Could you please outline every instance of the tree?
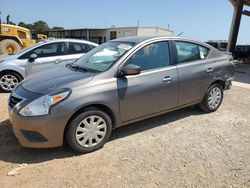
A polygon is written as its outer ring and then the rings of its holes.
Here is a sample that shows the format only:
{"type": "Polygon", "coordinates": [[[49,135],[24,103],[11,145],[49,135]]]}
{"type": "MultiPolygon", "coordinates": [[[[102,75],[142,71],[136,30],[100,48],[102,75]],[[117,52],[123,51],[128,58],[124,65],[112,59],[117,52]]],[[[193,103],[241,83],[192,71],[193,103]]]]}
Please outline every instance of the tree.
{"type": "Polygon", "coordinates": [[[47,23],[41,20],[34,22],[33,27],[32,29],[37,31],[38,33],[42,34],[46,34],[49,29],[50,29],[47,23]]]}
{"type": "Polygon", "coordinates": [[[54,30],[60,30],[65,29],[63,27],[55,26],[51,29],[54,30]]]}
{"type": "Polygon", "coordinates": [[[18,26],[22,27],[27,28],[27,25],[23,22],[19,22],[18,26]]]}

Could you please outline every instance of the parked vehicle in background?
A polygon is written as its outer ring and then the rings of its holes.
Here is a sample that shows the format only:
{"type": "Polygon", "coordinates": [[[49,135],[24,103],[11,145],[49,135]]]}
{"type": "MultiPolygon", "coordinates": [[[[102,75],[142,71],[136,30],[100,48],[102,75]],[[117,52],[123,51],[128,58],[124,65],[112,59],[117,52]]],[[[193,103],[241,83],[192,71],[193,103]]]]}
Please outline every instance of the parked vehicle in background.
{"type": "Polygon", "coordinates": [[[244,62],[248,62],[250,59],[250,45],[237,45],[235,50],[235,54],[234,55],[235,59],[239,60],[243,60],[244,62]]]}
{"type": "Polygon", "coordinates": [[[43,41],[41,40],[46,40],[47,39],[47,35],[43,34],[36,34],[36,42],[43,41]]]}
{"type": "Polygon", "coordinates": [[[27,47],[36,43],[36,41],[34,40],[32,40],[32,38],[30,30],[23,27],[15,26],[17,25],[5,24],[1,24],[0,37],[0,53],[3,54],[7,53],[8,54],[14,53],[20,50],[23,48],[27,47]]]}
{"type": "Polygon", "coordinates": [[[45,40],[38,43],[30,47],[24,49],[12,55],[7,55],[0,57],[0,90],[5,92],[9,92],[22,80],[29,75],[37,73],[42,71],[46,71],[50,70],[54,68],[63,67],[67,64],[72,62],[79,58],[86,53],[98,45],[94,43],[82,40],[60,39],[54,39],[52,40],[45,40]]]}
{"type": "Polygon", "coordinates": [[[1,24],[0,22],[0,54],[11,54],[15,53],[19,51],[23,48],[33,45],[38,41],[43,40],[47,38],[47,36],[43,34],[37,34],[37,32],[30,33],[32,32],[29,29],[22,27],[14,25],[8,24],[1,24]]]}
{"type": "Polygon", "coordinates": [[[210,40],[207,42],[206,43],[212,46],[221,51],[226,51],[227,49],[228,42],[224,40],[210,40]]]}
{"type": "Polygon", "coordinates": [[[199,104],[200,108],[206,112],[215,112],[220,106],[223,99],[223,91],[230,88],[235,70],[231,57],[204,43],[179,37],[129,37],[131,38],[118,39],[105,43],[97,47],[78,60],[70,64],[60,71],[44,72],[25,79],[11,94],[9,100],[9,116],[16,136],[21,144],[26,147],[47,148],[61,146],[65,141],[75,151],[85,153],[99,149],[108,141],[113,129],[133,122],[192,105],[199,104]]]}

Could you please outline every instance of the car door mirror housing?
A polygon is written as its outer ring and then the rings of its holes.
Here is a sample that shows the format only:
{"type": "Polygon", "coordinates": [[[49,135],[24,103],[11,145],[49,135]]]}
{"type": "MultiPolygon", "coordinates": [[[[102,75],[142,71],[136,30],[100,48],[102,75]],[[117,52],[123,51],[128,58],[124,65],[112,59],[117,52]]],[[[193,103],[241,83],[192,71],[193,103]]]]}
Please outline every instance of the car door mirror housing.
{"type": "Polygon", "coordinates": [[[121,71],[121,75],[123,76],[136,75],[140,74],[141,73],[141,69],[140,66],[134,65],[135,64],[131,64],[124,66],[121,71]]]}
{"type": "Polygon", "coordinates": [[[29,62],[33,62],[34,60],[38,58],[39,57],[35,54],[31,54],[29,57],[29,62]]]}

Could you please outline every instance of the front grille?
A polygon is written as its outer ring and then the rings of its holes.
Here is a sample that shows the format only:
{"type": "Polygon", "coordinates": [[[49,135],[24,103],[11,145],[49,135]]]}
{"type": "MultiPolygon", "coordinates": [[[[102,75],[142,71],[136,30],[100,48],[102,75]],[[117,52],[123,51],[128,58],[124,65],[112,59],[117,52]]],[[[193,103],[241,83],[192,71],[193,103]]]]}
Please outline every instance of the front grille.
{"type": "Polygon", "coordinates": [[[9,102],[9,106],[12,108],[17,104],[21,102],[23,99],[18,98],[13,96],[11,96],[9,102]]]}

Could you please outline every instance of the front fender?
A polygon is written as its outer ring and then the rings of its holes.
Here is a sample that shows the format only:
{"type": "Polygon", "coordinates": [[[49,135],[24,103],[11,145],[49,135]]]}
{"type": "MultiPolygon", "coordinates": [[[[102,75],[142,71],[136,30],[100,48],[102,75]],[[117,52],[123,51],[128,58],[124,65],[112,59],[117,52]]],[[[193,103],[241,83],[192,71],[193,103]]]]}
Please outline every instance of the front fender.
{"type": "Polygon", "coordinates": [[[0,63],[0,72],[7,71],[13,71],[18,73],[24,78],[26,77],[25,70],[25,68],[23,67],[18,66],[14,64],[8,63],[9,64],[5,63],[0,63]]]}

